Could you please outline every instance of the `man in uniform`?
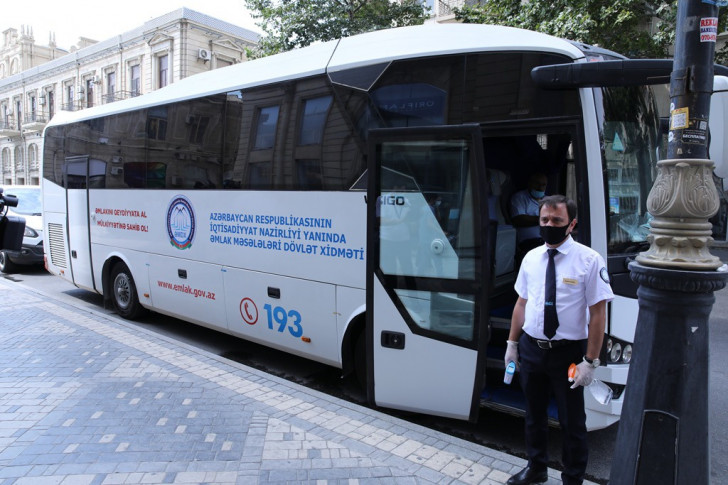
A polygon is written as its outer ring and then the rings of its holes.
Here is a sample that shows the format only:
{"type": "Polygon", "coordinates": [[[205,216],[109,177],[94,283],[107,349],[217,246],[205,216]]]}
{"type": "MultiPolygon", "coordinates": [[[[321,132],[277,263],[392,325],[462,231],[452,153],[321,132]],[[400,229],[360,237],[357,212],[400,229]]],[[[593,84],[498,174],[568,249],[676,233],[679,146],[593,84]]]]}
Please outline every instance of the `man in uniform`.
{"type": "Polygon", "coordinates": [[[525,256],[514,287],[519,296],[513,312],[505,362],[515,361],[520,367],[520,380],[526,399],[525,431],[528,459],[528,466],[508,480],[508,485],[522,485],[547,482],[548,417],[547,412],[551,391],[555,396],[563,437],[562,461],[563,465],[562,480],[565,485],[582,484],[588,460],[583,388],[592,382],[594,369],[598,367],[606,320],[606,304],[614,298],[604,260],[597,252],[573,240],[571,234],[576,224],[576,204],[564,195],[555,195],[542,198],[539,211],[540,233],[546,244],[532,250],[525,256]],[[573,385],[569,382],[567,373],[571,363],[578,364],[573,385]]]}

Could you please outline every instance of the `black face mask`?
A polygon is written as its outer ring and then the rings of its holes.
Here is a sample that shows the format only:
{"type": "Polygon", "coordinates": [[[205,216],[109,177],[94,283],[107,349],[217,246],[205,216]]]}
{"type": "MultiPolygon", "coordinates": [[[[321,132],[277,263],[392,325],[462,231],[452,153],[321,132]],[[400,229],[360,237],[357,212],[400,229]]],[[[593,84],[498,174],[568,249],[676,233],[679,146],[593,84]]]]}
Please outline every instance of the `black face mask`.
{"type": "Polygon", "coordinates": [[[540,233],[541,237],[547,244],[552,245],[556,245],[560,243],[565,240],[567,236],[566,231],[570,224],[563,226],[540,226],[540,233]]]}

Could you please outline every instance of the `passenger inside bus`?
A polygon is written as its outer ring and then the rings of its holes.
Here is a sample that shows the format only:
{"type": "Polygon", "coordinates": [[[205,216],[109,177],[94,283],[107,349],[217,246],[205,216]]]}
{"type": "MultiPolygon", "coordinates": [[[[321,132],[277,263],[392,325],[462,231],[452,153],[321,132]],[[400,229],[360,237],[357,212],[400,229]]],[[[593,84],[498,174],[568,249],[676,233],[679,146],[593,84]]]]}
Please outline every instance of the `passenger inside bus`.
{"type": "Polygon", "coordinates": [[[517,240],[518,246],[516,256],[516,265],[518,265],[528,251],[543,244],[539,230],[539,202],[545,196],[548,179],[544,173],[536,172],[530,175],[527,188],[516,192],[512,196],[510,202],[511,223],[517,230],[517,240]]]}

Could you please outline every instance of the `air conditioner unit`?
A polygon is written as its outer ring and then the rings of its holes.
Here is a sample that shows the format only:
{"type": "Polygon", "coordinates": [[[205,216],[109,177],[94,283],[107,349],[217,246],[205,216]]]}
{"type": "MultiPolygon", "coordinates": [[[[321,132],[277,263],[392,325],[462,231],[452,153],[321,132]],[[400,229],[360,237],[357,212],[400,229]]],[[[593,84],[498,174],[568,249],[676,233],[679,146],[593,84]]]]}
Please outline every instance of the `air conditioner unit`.
{"type": "Polygon", "coordinates": [[[210,58],[210,51],[206,49],[199,49],[198,54],[198,58],[204,61],[208,61],[210,58]]]}

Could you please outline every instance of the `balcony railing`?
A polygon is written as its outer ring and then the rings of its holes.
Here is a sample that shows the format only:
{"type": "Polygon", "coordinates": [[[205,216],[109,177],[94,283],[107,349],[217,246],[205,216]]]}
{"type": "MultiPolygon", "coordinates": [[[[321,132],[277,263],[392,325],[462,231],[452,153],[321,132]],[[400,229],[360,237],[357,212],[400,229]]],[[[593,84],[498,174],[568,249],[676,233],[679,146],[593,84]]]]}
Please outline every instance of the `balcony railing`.
{"type": "Polygon", "coordinates": [[[13,116],[8,116],[6,120],[0,120],[0,136],[14,136],[20,134],[20,128],[15,121],[13,116]]]}
{"type": "Polygon", "coordinates": [[[67,102],[61,104],[61,110],[68,111],[75,111],[79,110],[83,108],[82,104],[79,102],[67,102]]]}
{"type": "Polygon", "coordinates": [[[43,129],[47,123],[48,120],[46,118],[42,113],[31,113],[25,115],[22,126],[24,130],[29,131],[39,131],[43,129]]]}
{"type": "Polygon", "coordinates": [[[102,103],[105,104],[111,103],[122,100],[135,97],[140,95],[141,93],[137,91],[117,91],[111,94],[102,95],[102,103]]]}
{"type": "Polygon", "coordinates": [[[33,113],[29,114],[25,114],[23,124],[34,123],[47,123],[48,120],[46,118],[43,113],[33,113]]]}

